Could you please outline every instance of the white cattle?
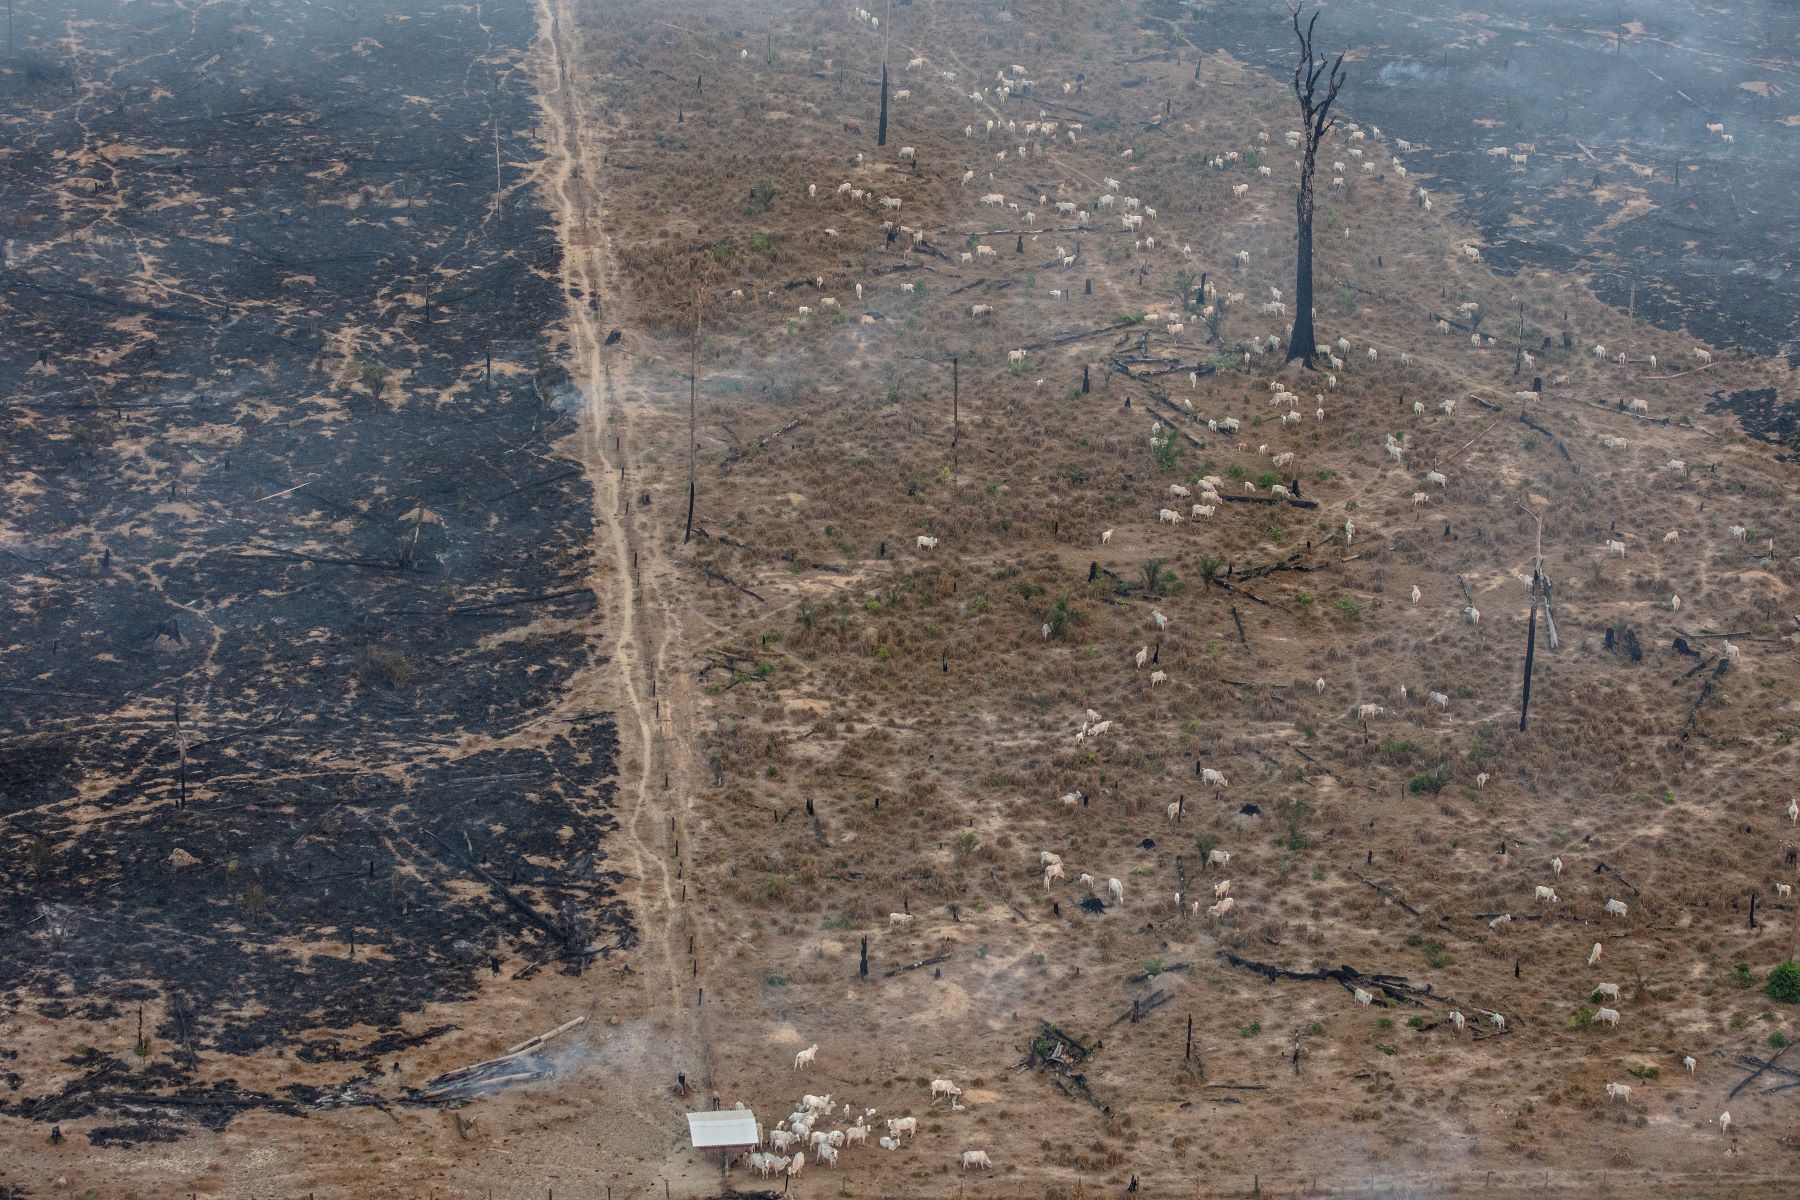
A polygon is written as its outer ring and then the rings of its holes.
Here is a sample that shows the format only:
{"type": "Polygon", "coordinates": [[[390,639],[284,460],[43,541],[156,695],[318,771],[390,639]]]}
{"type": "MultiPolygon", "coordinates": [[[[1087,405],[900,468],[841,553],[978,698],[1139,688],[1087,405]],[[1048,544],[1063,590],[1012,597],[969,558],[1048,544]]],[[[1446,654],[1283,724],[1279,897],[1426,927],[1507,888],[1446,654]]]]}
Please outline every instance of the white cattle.
{"type": "Polygon", "coordinates": [[[939,540],[935,537],[920,535],[916,539],[917,547],[922,550],[928,550],[936,548],[939,540]]]}
{"type": "Polygon", "coordinates": [[[1107,889],[1109,895],[1115,904],[1121,904],[1124,899],[1124,889],[1120,880],[1115,877],[1108,879],[1107,889]]]}
{"type": "Polygon", "coordinates": [[[1229,786],[1227,779],[1222,773],[1212,768],[1203,768],[1202,773],[1203,783],[1212,786],[1223,789],[1229,786]]]}
{"type": "Polygon", "coordinates": [[[1447,709],[1448,705],[1448,696],[1442,692],[1430,691],[1428,695],[1429,700],[1441,709],[1447,709]]]}
{"type": "Polygon", "coordinates": [[[1231,855],[1229,851],[1216,848],[1210,851],[1208,858],[1209,865],[1228,865],[1231,855]]]}
{"type": "Polygon", "coordinates": [[[1616,1028],[1621,1014],[1613,1008],[1601,1007],[1596,1010],[1593,1018],[1594,1022],[1604,1022],[1616,1028]]]}
{"type": "Polygon", "coordinates": [[[1624,902],[1617,899],[1609,899],[1603,907],[1604,914],[1625,917],[1628,912],[1628,905],[1624,902]]]}
{"type": "Polygon", "coordinates": [[[1157,670],[1150,675],[1150,686],[1153,688],[1167,681],[1168,677],[1165,671],[1157,670]]]}
{"type": "Polygon", "coordinates": [[[801,1069],[812,1066],[816,1058],[819,1048],[819,1044],[815,1043],[796,1054],[794,1062],[794,1069],[801,1069]]]}
{"type": "Polygon", "coordinates": [[[1460,1011],[1452,1011],[1449,1014],[1449,1019],[1455,1029],[1459,1032],[1465,1028],[1466,1023],[1466,1019],[1460,1011]]]}
{"type": "Polygon", "coordinates": [[[1630,1086],[1615,1082],[1608,1082],[1605,1089],[1609,1097],[1616,1099],[1629,1100],[1632,1090],[1630,1086]]]}
{"type": "Polygon", "coordinates": [[[1179,512],[1166,508],[1159,509],[1159,523],[1179,524],[1183,522],[1183,517],[1179,512]]]}
{"type": "Polygon", "coordinates": [[[1559,899],[1553,888],[1543,885],[1537,885],[1535,891],[1535,900],[1558,904],[1559,899]]]}
{"type": "Polygon", "coordinates": [[[961,1153],[961,1166],[964,1170],[974,1167],[992,1169],[992,1164],[987,1153],[981,1150],[968,1150],[961,1153]]]}
{"type": "Polygon", "coordinates": [[[1610,999],[1616,1002],[1620,999],[1620,986],[1615,983],[1602,983],[1596,985],[1591,994],[1610,999]]]}
{"type": "Polygon", "coordinates": [[[930,1102],[933,1103],[941,1097],[954,1097],[959,1096],[963,1093],[952,1081],[946,1078],[939,1078],[930,1080],[930,1102]]]}
{"type": "Polygon", "coordinates": [[[889,929],[903,927],[913,922],[915,918],[911,913],[899,912],[901,913],[890,913],[889,918],[889,929]]]}

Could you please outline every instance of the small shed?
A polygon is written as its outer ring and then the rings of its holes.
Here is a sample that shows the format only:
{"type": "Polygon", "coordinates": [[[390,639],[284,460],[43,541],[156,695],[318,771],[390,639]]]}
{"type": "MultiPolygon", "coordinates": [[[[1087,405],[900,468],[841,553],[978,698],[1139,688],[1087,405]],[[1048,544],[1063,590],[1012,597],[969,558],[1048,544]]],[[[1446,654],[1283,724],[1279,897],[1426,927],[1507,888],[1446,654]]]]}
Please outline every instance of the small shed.
{"type": "Polygon", "coordinates": [[[693,1147],[698,1151],[720,1151],[722,1169],[727,1167],[733,1157],[753,1150],[761,1144],[760,1130],[752,1110],[733,1109],[686,1113],[693,1147]]]}

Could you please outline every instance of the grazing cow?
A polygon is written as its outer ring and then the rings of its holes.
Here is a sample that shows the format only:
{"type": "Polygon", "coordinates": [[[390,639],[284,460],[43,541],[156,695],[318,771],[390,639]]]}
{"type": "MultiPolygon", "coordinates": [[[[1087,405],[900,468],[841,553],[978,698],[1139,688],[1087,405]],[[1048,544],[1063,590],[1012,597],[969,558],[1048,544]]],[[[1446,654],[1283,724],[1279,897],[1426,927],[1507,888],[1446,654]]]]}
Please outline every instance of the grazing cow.
{"type": "Polygon", "coordinates": [[[812,1066],[816,1058],[819,1048],[818,1044],[814,1043],[807,1048],[797,1053],[794,1062],[794,1069],[801,1069],[812,1066]]]}
{"type": "Polygon", "coordinates": [[[1615,1082],[1608,1082],[1605,1090],[1609,1097],[1616,1099],[1629,1100],[1632,1090],[1630,1086],[1615,1082]]]}
{"type": "Polygon", "coordinates": [[[972,1167],[977,1167],[991,1170],[993,1166],[986,1151],[978,1150],[968,1150],[961,1153],[961,1167],[966,1170],[972,1167]]]}

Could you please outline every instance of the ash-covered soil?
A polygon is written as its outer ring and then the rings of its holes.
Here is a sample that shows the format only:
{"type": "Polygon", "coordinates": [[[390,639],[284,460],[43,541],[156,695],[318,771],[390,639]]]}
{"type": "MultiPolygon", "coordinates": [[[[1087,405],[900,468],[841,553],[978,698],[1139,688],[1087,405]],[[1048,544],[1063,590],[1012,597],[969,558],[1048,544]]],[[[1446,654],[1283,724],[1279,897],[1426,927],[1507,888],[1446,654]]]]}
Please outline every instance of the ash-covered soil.
{"type": "Polygon", "coordinates": [[[95,1144],[158,1138],[191,1120],[217,1124],[266,1093],[210,1106],[224,1057],[269,1051],[327,1065],[391,1051],[408,1014],[540,971],[575,970],[635,939],[606,854],[616,739],[606,711],[551,710],[573,674],[598,662],[590,635],[603,622],[587,583],[592,496],[579,467],[551,447],[569,428],[566,376],[547,362],[546,328],[561,312],[556,235],[529,184],[537,108],[519,64],[535,30],[529,9],[153,3],[16,11],[17,55],[0,62],[6,224],[0,306],[9,335],[0,362],[0,862],[0,1009],[11,1015],[0,1111],[48,1122],[118,1108],[128,1091],[166,1120],[91,1131],[95,1144]],[[101,1065],[44,1032],[62,1021],[127,1019],[142,1010],[156,1071],[80,1083],[101,1065]]]}
{"type": "MultiPolygon", "coordinates": [[[[1800,10],[1773,0],[1736,0],[1724,5],[1672,0],[1626,8],[1585,0],[1530,0],[1482,9],[1429,0],[1404,7],[1352,0],[1332,5],[1329,16],[1355,83],[1343,106],[1347,114],[1421,147],[1403,158],[1429,188],[1459,192],[1484,237],[1487,260],[1508,273],[1527,266],[1587,273],[1600,298],[1672,330],[1687,329],[1707,342],[1792,357],[1800,353],[1800,314],[1792,303],[1800,229],[1790,191],[1800,165],[1800,60],[1800,10]],[[1524,163],[1488,152],[1501,145],[1526,156],[1524,163]]],[[[1287,78],[1295,45],[1283,7],[1244,0],[1151,6],[1197,46],[1223,49],[1287,78]]]]}

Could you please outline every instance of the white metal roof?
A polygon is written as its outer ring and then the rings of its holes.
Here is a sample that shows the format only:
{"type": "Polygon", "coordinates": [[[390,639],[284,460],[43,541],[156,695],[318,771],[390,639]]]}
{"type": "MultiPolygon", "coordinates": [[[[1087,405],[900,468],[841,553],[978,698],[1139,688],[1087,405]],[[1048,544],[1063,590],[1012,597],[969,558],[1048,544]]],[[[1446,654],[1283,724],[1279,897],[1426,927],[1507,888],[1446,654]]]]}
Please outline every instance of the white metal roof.
{"type": "Polygon", "coordinates": [[[753,1112],[747,1109],[731,1109],[717,1111],[691,1112],[687,1114],[693,1146],[698,1149],[747,1146],[759,1144],[758,1127],[753,1112]]]}

